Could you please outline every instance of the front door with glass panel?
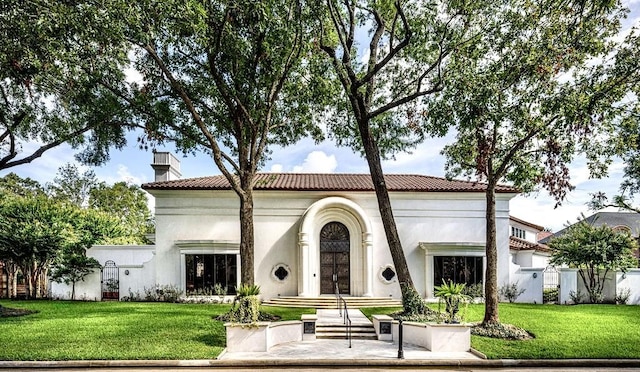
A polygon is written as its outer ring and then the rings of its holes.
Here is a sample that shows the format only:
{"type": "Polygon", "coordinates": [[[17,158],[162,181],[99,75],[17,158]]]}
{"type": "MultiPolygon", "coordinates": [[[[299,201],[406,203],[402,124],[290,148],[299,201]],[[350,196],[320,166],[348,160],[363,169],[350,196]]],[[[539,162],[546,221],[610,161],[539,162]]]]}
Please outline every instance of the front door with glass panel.
{"type": "Polygon", "coordinates": [[[334,294],[337,286],[340,294],[350,294],[350,245],[349,232],[344,224],[337,222],[330,222],[323,227],[320,234],[320,266],[321,294],[334,294]]]}

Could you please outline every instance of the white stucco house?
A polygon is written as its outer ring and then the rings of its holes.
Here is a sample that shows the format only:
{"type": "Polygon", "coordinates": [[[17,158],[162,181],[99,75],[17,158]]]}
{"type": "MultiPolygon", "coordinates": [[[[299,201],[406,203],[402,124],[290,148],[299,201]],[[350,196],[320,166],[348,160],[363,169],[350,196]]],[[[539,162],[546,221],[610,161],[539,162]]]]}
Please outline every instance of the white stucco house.
{"type": "MultiPolygon", "coordinates": [[[[255,278],[264,299],[282,296],[315,297],[333,294],[336,281],[343,296],[402,298],[369,174],[320,174],[260,173],[257,178],[254,190],[255,278]]],[[[159,284],[175,285],[187,294],[201,292],[219,284],[232,294],[239,283],[240,273],[239,243],[240,237],[238,199],[223,176],[180,179],[179,161],[169,153],[154,153],[154,167],[157,181],[141,186],[155,198],[156,235],[155,245],[136,247],[93,247],[87,253],[118,272],[120,297],[159,284]]],[[[414,283],[423,298],[433,298],[433,288],[445,279],[470,284],[483,284],[486,264],[485,251],[485,188],[484,184],[419,175],[394,175],[385,176],[399,233],[414,283]]],[[[536,263],[513,260],[520,252],[509,248],[514,220],[509,217],[509,201],[518,193],[513,187],[499,186],[496,191],[496,223],[498,254],[498,285],[510,284],[522,268],[536,263]]],[[[76,291],[88,298],[101,298],[100,289],[94,282],[107,280],[97,273],[78,286],[76,291]]],[[[52,290],[62,296],[67,289],[57,284],[52,290]]]]}

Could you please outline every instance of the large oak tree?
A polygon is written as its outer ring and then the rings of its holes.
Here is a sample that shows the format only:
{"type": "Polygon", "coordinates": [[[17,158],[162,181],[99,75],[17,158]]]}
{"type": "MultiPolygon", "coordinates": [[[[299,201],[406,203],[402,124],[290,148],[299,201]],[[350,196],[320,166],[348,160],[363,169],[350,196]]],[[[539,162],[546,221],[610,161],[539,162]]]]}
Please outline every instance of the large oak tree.
{"type": "Polygon", "coordinates": [[[425,310],[413,283],[396,226],[380,159],[411,148],[424,139],[421,123],[427,112],[423,111],[422,101],[442,89],[447,79],[447,61],[464,45],[472,42],[482,30],[482,20],[485,13],[490,11],[488,2],[435,1],[431,2],[413,1],[325,0],[324,5],[325,12],[319,23],[318,46],[326,56],[338,82],[341,92],[335,105],[337,114],[330,123],[330,132],[339,145],[347,145],[361,152],[366,158],[375,190],[387,241],[401,288],[405,313],[420,312],[425,310]]]}
{"type": "Polygon", "coordinates": [[[310,9],[303,0],[177,1],[147,0],[134,2],[114,0],[107,2],[110,19],[122,19],[117,32],[135,54],[133,69],[139,73],[140,81],[124,91],[105,79],[98,83],[123,100],[145,129],[139,140],[144,147],[172,141],[185,154],[200,152],[207,154],[227,180],[239,199],[241,283],[254,284],[253,186],[256,173],[265,162],[273,145],[289,145],[308,133],[318,137],[322,134],[313,119],[313,106],[322,101],[313,94],[321,85],[314,84],[309,57],[310,38],[309,25],[310,9]]]}
{"type": "Polygon", "coordinates": [[[602,175],[608,162],[608,138],[618,117],[617,103],[625,94],[638,69],[627,69],[607,74],[607,59],[614,50],[615,44],[610,38],[619,31],[620,19],[625,13],[617,1],[588,1],[576,0],[567,2],[510,0],[502,3],[501,9],[485,20],[488,31],[453,55],[449,65],[453,77],[429,107],[429,129],[435,132],[444,127],[453,127],[457,140],[442,151],[448,158],[447,167],[449,176],[463,175],[487,182],[486,203],[486,250],[485,315],[483,323],[499,323],[496,232],[495,189],[498,182],[508,182],[526,193],[541,185],[560,202],[571,188],[569,163],[577,152],[587,157],[592,175],[602,175]]]}

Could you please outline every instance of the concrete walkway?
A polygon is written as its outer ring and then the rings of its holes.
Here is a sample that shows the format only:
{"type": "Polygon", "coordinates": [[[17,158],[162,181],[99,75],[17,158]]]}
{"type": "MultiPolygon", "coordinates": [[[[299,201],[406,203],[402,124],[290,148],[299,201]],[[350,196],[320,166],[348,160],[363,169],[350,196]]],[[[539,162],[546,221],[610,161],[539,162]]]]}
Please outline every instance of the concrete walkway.
{"type": "MultiPolygon", "coordinates": [[[[353,340],[350,349],[348,340],[323,340],[293,342],[274,346],[267,352],[223,352],[217,359],[222,360],[351,360],[391,360],[398,359],[398,345],[392,341],[362,340],[353,340]]],[[[432,352],[419,346],[404,344],[403,349],[404,359],[411,360],[480,360],[477,356],[469,352],[432,352]]],[[[344,321],[337,310],[317,309],[317,325],[342,325],[344,321]]],[[[349,309],[349,316],[353,326],[371,324],[370,320],[358,309],[349,309]]]]}

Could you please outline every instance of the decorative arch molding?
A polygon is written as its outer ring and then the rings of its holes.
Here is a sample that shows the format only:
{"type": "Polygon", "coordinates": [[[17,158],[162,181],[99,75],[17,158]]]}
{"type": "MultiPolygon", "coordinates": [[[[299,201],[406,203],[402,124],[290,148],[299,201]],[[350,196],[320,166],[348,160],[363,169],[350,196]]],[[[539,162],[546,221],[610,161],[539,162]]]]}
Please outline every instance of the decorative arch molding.
{"type": "Polygon", "coordinates": [[[298,295],[302,297],[314,297],[320,295],[320,264],[319,235],[323,226],[330,222],[339,222],[345,225],[349,231],[350,237],[350,267],[351,277],[350,281],[351,295],[369,297],[373,296],[372,292],[373,284],[373,248],[371,224],[365,212],[357,203],[342,197],[327,197],[312,204],[304,213],[301,220],[298,243],[299,249],[298,295]]]}

